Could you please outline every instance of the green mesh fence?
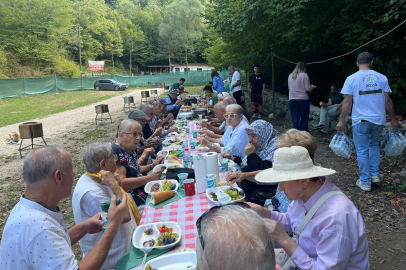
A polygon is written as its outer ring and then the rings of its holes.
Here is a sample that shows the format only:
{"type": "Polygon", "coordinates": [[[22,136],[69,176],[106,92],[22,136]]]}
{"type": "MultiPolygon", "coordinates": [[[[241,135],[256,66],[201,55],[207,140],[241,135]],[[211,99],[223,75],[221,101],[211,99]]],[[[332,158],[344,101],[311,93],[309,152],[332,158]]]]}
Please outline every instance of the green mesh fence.
{"type": "MultiPolygon", "coordinates": [[[[171,86],[174,82],[178,82],[180,78],[185,78],[187,84],[204,84],[212,80],[211,77],[211,71],[191,71],[187,72],[163,73],[154,75],[134,76],[125,76],[114,74],[105,75],[96,77],[87,77],[69,78],[57,76],[53,76],[41,78],[26,78],[4,79],[0,79],[0,99],[5,98],[15,97],[23,95],[27,95],[62,92],[69,91],[93,90],[95,81],[102,79],[113,79],[121,83],[125,83],[130,87],[162,87],[162,85],[171,86]]],[[[228,78],[228,71],[224,70],[219,72],[224,81],[224,79],[228,78]]]]}

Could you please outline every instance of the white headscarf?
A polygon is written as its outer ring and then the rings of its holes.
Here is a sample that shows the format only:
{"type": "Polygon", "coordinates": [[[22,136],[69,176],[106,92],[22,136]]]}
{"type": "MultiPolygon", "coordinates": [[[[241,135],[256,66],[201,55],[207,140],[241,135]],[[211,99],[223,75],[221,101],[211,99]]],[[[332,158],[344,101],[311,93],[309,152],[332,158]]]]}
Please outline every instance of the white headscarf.
{"type": "MultiPolygon", "coordinates": [[[[257,120],[250,125],[246,130],[247,132],[251,130],[255,133],[261,145],[256,149],[256,153],[263,161],[266,160],[273,162],[274,160],[274,153],[277,148],[276,142],[278,141],[277,132],[273,127],[272,124],[264,120],[257,120]]],[[[247,155],[242,159],[241,168],[247,167],[247,155]]]]}

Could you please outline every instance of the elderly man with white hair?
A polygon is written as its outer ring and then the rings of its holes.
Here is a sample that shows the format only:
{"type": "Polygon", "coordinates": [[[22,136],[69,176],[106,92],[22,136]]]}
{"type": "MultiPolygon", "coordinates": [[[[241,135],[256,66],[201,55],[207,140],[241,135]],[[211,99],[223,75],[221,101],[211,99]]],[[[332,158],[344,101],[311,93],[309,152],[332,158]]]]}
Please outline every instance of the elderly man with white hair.
{"type": "MultiPolygon", "coordinates": [[[[227,104],[231,105],[232,104],[238,104],[238,103],[234,97],[232,96],[226,96],[223,101],[224,102],[227,104]]],[[[250,120],[248,112],[242,107],[243,111],[244,118],[249,124],[249,120],[250,120]]]]}
{"type": "Polygon", "coordinates": [[[220,138],[216,139],[210,137],[206,135],[202,135],[200,144],[210,147],[214,151],[218,153],[226,152],[233,155],[241,158],[245,158],[245,154],[244,150],[249,141],[247,133],[245,129],[249,127],[249,123],[243,120],[242,107],[237,104],[233,104],[226,107],[226,114],[224,114],[224,117],[227,121],[229,125],[224,135],[220,138]]]}
{"type": "Polygon", "coordinates": [[[276,268],[274,251],[272,239],[262,218],[257,214],[245,203],[237,203],[221,206],[216,206],[210,209],[199,218],[196,223],[198,234],[196,238],[197,269],[202,270],[212,270],[216,269],[227,270],[245,270],[249,269],[262,270],[273,270],[276,268]]]}
{"type": "MultiPolygon", "coordinates": [[[[59,146],[46,146],[34,150],[27,155],[24,161],[23,176],[26,187],[25,193],[20,199],[11,212],[4,228],[0,250],[0,268],[4,270],[27,269],[60,269],[77,270],[100,269],[104,262],[119,228],[128,213],[127,197],[123,195],[121,204],[116,207],[116,195],[111,196],[112,203],[108,211],[108,223],[107,228],[85,257],[79,263],[75,258],[71,246],[88,234],[100,233],[104,224],[99,213],[67,230],[61,211],[57,205],[62,199],[70,197],[75,174],[74,175],[71,156],[59,146]]],[[[109,177],[111,173],[106,171],[101,171],[102,178],[109,177]]]]}
{"type": "MultiPolygon", "coordinates": [[[[100,212],[101,205],[110,199],[114,193],[115,197],[122,198],[123,194],[127,195],[128,210],[122,224],[119,227],[106,259],[101,269],[110,269],[114,268],[118,260],[131,250],[131,235],[134,228],[139,224],[141,217],[135,204],[131,196],[122,189],[113,175],[116,171],[116,165],[117,157],[115,156],[110,143],[101,143],[97,142],[89,145],[84,148],[83,160],[85,165],[86,173],[81,176],[74,190],[72,200],[72,205],[75,223],[78,224],[100,212]],[[101,170],[108,172],[104,178],[100,173],[101,170]]],[[[94,246],[100,239],[103,233],[98,233],[84,236],[79,242],[84,257],[86,257],[94,246]]]]}

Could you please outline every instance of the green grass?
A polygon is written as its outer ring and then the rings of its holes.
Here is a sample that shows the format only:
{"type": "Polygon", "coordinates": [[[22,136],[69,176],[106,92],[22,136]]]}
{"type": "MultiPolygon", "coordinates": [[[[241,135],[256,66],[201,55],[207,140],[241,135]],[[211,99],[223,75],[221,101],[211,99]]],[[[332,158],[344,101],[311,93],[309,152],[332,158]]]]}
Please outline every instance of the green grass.
{"type": "Polygon", "coordinates": [[[60,93],[46,94],[19,97],[4,99],[0,99],[0,115],[3,115],[0,119],[0,127],[25,121],[73,109],[104,100],[119,95],[138,89],[148,89],[148,87],[143,87],[141,88],[130,88],[125,91],[94,91],[90,90],[84,91],[76,91],[60,93]]]}

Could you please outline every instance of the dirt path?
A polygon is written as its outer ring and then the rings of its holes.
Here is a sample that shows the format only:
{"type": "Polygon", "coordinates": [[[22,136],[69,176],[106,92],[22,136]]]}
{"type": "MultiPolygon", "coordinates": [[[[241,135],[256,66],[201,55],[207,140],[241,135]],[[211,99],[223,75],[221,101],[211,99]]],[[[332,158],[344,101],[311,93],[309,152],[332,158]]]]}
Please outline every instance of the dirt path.
{"type": "MultiPolygon", "coordinates": [[[[96,127],[94,120],[95,116],[95,106],[99,104],[108,104],[110,113],[114,121],[117,118],[123,119],[126,115],[123,110],[123,96],[133,96],[137,106],[139,105],[141,98],[141,91],[145,91],[146,89],[142,90],[136,90],[99,102],[75,109],[51,115],[43,118],[33,119],[29,121],[40,121],[43,125],[44,138],[48,144],[55,144],[62,145],[65,140],[67,131],[79,130],[90,127],[96,127]]],[[[6,177],[11,177],[15,171],[21,171],[22,161],[19,157],[18,149],[18,145],[0,143],[0,159],[8,162],[0,165],[0,180],[6,177]]],[[[18,132],[18,124],[13,124],[0,128],[0,134],[6,135],[13,131],[18,132]]],[[[41,138],[38,138],[33,141],[43,145],[41,138]]],[[[158,95],[164,92],[163,88],[158,88],[158,95]]],[[[29,145],[29,140],[23,141],[23,145],[29,145]]],[[[47,98],[45,94],[43,98],[47,98]]]]}

